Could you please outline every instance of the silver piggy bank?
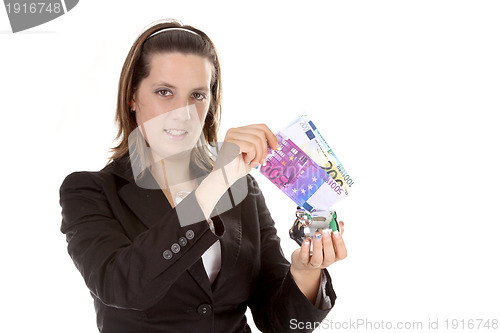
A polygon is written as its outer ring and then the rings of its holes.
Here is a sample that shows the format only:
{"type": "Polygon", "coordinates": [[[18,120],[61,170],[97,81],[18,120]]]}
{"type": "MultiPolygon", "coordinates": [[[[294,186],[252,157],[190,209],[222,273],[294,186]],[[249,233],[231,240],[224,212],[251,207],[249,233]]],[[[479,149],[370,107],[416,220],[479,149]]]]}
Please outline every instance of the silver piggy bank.
{"type": "Polygon", "coordinates": [[[334,232],[339,230],[337,219],[337,215],[335,211],[316,211],[310,212],[298,206],[296,213],[296,219],[292,227],[289,231],[290,238],[296,241],[300,246],[306,238],[313,237],[315,233],[320,232],[324,229],[330,229],[334,232]]]}

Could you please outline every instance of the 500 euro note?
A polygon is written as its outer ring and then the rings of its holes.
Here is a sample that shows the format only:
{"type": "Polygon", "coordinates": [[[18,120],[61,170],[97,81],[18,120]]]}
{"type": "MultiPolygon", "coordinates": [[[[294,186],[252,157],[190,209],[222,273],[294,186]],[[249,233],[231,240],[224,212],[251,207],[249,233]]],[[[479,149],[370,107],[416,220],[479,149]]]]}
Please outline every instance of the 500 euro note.
{"type": "Polygon", "coordinates": [[[355,182],[347,172],[342,164],[314,124],[307,115],[301,115],[285,128],[281,131],[286,137],[290,139],[311,158],[324,170],[329,174],[331,178],[341,185],[347,196],[355,182]]]}
{"type": "Polygon", "coordinates": [[[336,202],[345,197],[345,190],[340,184],[330,177],[328,173],[316,163],[301,149],[289,138],[279,131],[276,135],[280,149],[275,151],[268,147],[268,154],[266,158],[266,165],[259,166],[259,171],[297,204],[309,211],[328,211],[331,206],[336,202]]]}

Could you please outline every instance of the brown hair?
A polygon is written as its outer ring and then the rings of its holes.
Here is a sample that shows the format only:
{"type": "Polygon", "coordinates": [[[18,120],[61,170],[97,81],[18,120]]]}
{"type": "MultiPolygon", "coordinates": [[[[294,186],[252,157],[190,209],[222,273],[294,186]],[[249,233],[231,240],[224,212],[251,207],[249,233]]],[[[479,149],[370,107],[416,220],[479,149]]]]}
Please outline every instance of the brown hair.
{"type": "MultiPolygon", "coordinates": [[[[130,103],[134,94],[142,80],[148,76],[151,68],[150,62],[152,55],[167,52],[178,52],[198,55],[206,58],[213,64],[213,73],[210,86],[211,100],[203,128],[203,135],[207,143],[211,145],[216,144],[220,120],[221,108],[221,74],[218,54],[212,42],[205,33],[191,26],[182,24],[176,21],[169,21],[153,25],[141,34],[133,44],[123,65],[119,82],[117,105],[115,120],[118,126],[118,131],[116,139],[120,141],[118,145],[112,149],[113,154],[110,161],[126,155],[129,151],[128,139],[130,134],[138,125],[134,114],[130,109],[130,103]],[[180,28],[187,29],[196,33],[179,30],[171,30],[165,33],[161,32],[153,36],[150,36],[156,32],[168,28],[180,28]]],[[[200,157],[206,162],[212,160],[208,155],[200,157]]],[[[198,154],[204,150],[195,150],[198,154]]]]}

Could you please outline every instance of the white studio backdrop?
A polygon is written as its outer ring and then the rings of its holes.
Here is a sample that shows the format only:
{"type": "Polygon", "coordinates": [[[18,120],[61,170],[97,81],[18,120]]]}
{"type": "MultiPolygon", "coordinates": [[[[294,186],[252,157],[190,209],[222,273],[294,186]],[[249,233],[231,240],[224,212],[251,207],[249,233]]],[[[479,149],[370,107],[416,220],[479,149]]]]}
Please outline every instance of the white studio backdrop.
{"type": "MultiPolygon", "coordinates": [[[[215,43],[221,56],[224,95],[221,140],[228,128],[263,122],[275,132],[302,112],[309,114],[357,183],[352,195],[334,208],[346,224],[344,237],[350,254],[347,259],[328,268],[338,297],[336,305],[318,331],[329,331],[336,327],[346,331],[371,330],[369,326],[345,326],[350,323],[372,322],[372,329],[389,330],[387,324],[420,322],[424,332],[437,320],[441,331],[458,321],[457,331],[468,331],[468,319],[500,320],[500,295],[498,263],[500,224],[498,209],[500,178],[498,171],[500,61],[500,4],[496,1],[317,1],[313,2],[277,1],[145,1],[130,3],[86,0],[60,18],[21,33],[11,33],[6,12],[0,9],[0,88],[3,116],[2,199],[3,231],[1,250],[4,318],[0,324],[1,332],[97,332],[93,303],[85,284],[67,253],[64,235],[59,230],[61,220],[58,188],[66,175],[76,170],[99,170],[106,164],[116,131],[113,122],[119,73],[132,41],[153,21],[172,17],[205,31],[215,43]]],[[[288,237],[296,206],[259,173],[253,170],[266,198],[288,259],[297,245],[288,237]]]]}

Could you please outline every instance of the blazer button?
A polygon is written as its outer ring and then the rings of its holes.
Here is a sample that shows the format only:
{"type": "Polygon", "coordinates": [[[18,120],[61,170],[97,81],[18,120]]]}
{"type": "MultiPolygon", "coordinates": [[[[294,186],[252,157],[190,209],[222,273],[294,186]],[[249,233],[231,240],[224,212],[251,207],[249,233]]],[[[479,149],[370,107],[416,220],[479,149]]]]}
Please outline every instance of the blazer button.
{"type": "Polygon", "coordinates": [[[212,307],[208,304],[202,304],[198,306],[197,310],[198,314],[202,317],[207,317],[211,315],[212,313],[212,307]]]}
{"type": "Polygon", "coordinates": [[[186,238],[185,237],[181,237],[179,240],[179,244],[182,246],[183,246],[187,245],[187,241],[188,242],[186,238]]]}
{"type": "Polygon", "coordinates": [[[171,249],[173,253],[178,253],[180,251],[180,247],[179,244],[175,243],[171,246],[171,249]]]}
{"type": "Polygon", "coordinates": [[[164,259],[169,260],[173,257],[173,255],[171,251],[169,250],[165,250],[163,253],[163,255],[164,259]]]}
{"type": "Polygon", "coordinates": [[[186,237],[188,240],[192,240],[194,237],[194,232],[192,230],[188,230],[186,233],[186,237]]]}

